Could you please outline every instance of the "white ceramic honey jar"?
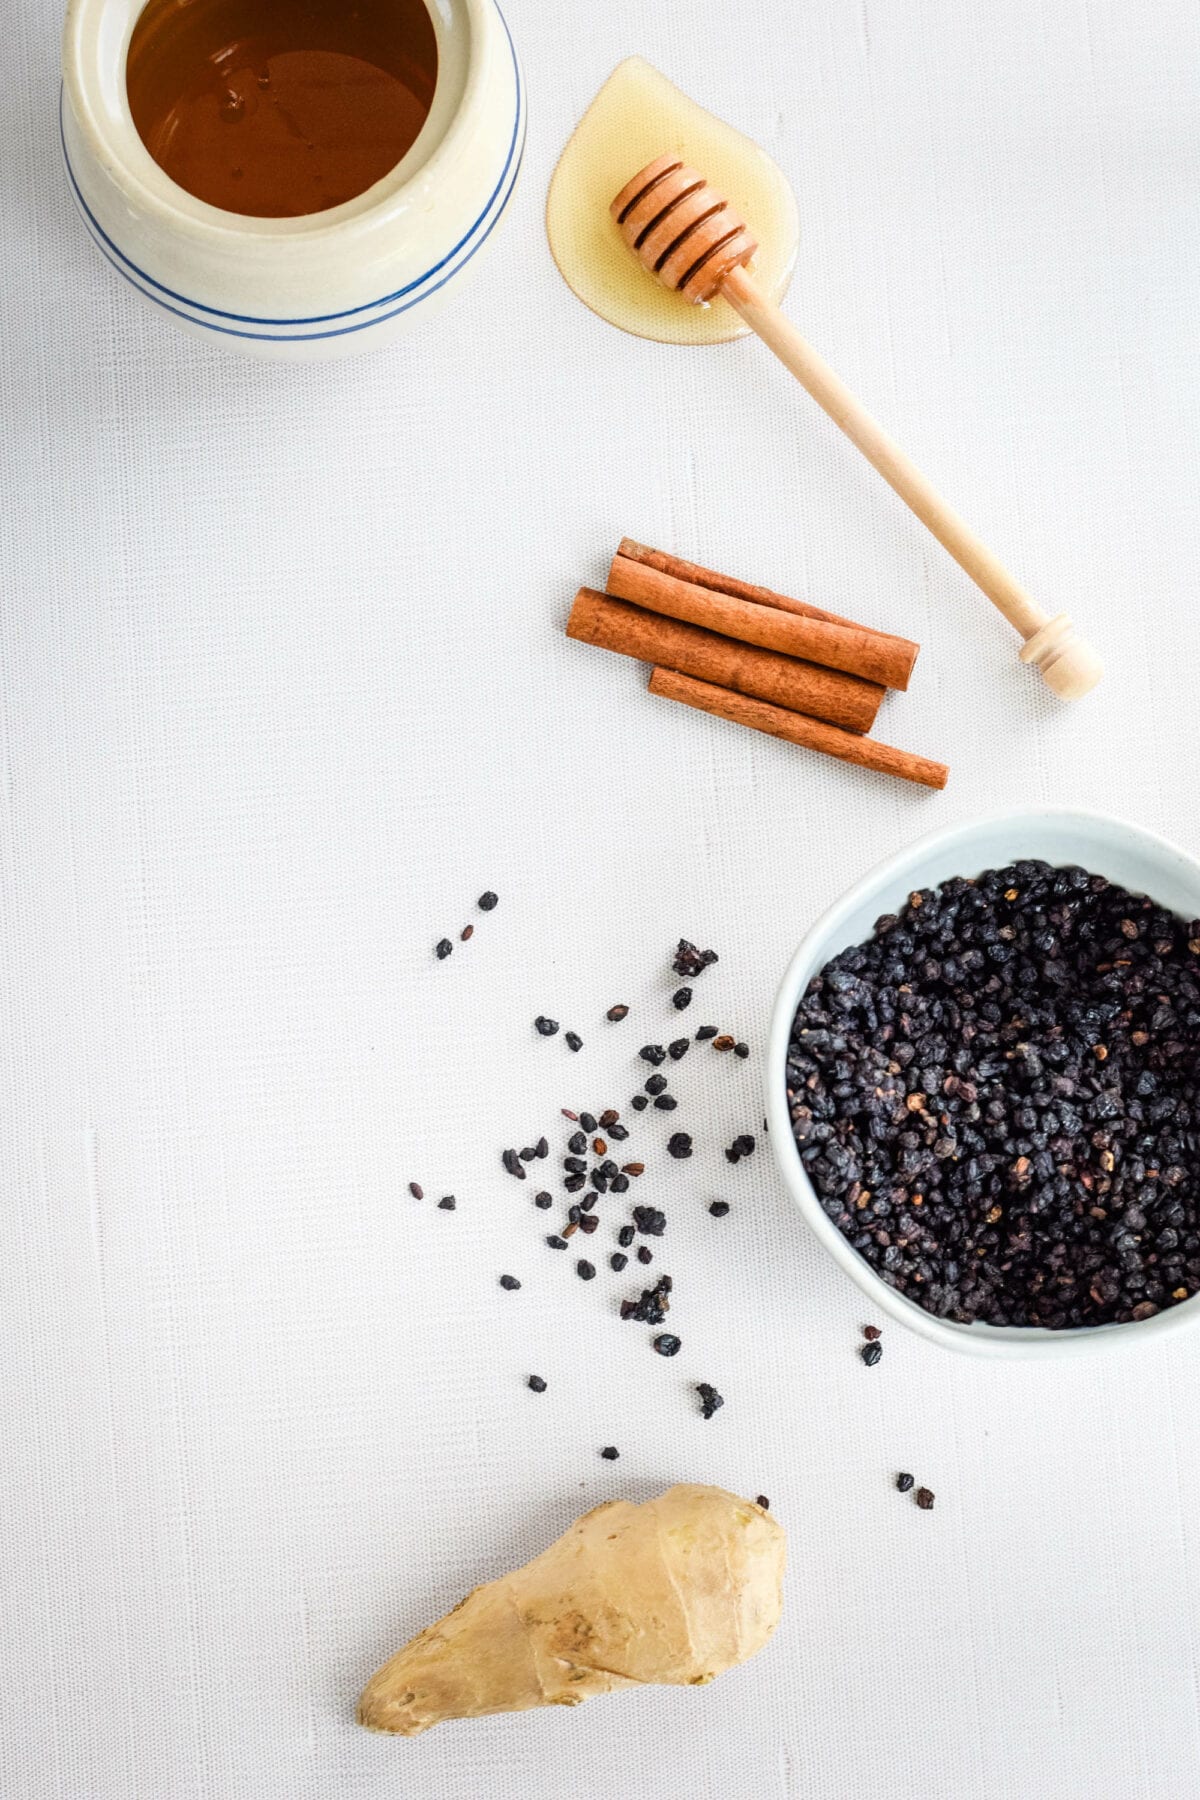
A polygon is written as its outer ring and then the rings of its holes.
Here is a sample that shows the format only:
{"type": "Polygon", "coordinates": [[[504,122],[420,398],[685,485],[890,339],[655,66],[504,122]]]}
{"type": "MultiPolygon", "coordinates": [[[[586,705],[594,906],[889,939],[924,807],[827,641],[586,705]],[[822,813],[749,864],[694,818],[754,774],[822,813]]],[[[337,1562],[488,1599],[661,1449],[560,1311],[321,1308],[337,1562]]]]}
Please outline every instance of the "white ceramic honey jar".
{"type": "Polygon", "coordinates": [[[215,344],[264,358],[315,359],[351,354],[391,341],[433,313],[477,267],[508,207],[520,166],[525,130],[524,89],[515,49],[496,0],[427,0],[439,48],[437,78],[430,110],[417,139],[398,165],[371,188],[334,209],[295,218],[258,218],[220,210],[179,187],[154,160],[133,124],[124,77],[130,41],[145,0],[70,0],[64,34],[61,136],[69,186],[92,241],[127,287],[165,321],[215,344]]]}

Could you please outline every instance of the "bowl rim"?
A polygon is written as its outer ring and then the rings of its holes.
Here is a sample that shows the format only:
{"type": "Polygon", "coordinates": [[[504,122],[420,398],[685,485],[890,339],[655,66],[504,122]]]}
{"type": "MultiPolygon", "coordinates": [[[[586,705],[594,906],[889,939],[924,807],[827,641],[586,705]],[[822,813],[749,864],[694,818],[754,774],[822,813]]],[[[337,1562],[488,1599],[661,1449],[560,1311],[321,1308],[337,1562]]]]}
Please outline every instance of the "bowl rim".
{"type": "Polygon", "coordinates": [[[922,864],[960,842],[965,845],[993,830],[1019,828],[1023,822],[1058,822],[1114,837],[1146,851],[1154,860],[1171,859],[1194,884],[1200,917],[1200,861],[1166,837],[1111,814],[1080,807],[1033,805],[999,809],[927,834],[875,864],[827,907],[807,930],[787,966],[773,1005],[766,1058],[766,1115],[772,1153],[789,1194],[824,1249],[878,1309],[927,1340],[963,1354],[994,1358],[1063,1357],[1140,1344],[1200,1325],[1200,1295],[1142,1321],[1052,1331],[1042,1327],[999,1327],[978,1323],[967,1325],[938,1318],[889,1286],[865,1261],[828,1217],[805,1171],[792,1132],[786,1097],[786,1058],[794,1014],[805,985],[832,953],[827,946],[858,906],[902,876],[916,887],[928,884],[914,878],[922,864]]]}

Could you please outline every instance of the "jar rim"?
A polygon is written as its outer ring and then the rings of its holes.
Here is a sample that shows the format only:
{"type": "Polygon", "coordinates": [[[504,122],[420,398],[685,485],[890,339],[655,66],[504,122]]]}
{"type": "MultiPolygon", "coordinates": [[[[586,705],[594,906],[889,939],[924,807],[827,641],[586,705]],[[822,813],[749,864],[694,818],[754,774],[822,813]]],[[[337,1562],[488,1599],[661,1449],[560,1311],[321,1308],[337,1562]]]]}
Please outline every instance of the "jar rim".
{"type": "Polygon", "coordinates": [[[432,187],[470,129],[474,103],[487,76],[487,16],[494,11],[494,0],[425,0],[436,36],[439,62],[433,101],[418,137],[400,162],[376,183],[334,209],[284,219],[230,213],[194,196],[174,181],[154,160],[135,127],[126,94],[126,61],[133,30],[146,0],[69,0],[63,36],[63,87],[75,124],[116,183],[140,208],[176,229],[229,242],[307,245],[371,228],[396,216],[412,204],[414,193],[432,187]]]}

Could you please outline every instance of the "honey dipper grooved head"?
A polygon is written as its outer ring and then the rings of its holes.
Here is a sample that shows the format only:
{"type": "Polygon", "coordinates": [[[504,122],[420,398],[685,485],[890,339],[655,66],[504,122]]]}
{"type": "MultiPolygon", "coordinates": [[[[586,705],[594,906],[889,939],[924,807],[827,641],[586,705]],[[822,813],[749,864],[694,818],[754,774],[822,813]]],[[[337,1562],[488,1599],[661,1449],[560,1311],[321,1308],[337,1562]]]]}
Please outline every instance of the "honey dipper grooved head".
{"type": "Polygon", "coordinates": [[[758,247],[745,225],[700,174],[669,153],[657,158],[638,173],[613,200],[610,210],[625,241],[646,269],[664,284],[697,305],[713,299],[731,269],[749,262],[758,247]]]}

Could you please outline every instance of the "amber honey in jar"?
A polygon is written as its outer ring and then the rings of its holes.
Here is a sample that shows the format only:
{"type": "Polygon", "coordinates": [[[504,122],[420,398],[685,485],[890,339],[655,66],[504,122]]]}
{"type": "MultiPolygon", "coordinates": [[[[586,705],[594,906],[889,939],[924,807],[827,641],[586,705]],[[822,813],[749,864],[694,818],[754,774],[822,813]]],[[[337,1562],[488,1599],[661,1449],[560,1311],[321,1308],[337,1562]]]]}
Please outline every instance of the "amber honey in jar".
{"type": "Polygon", "coordinates": [[[395,168],[415,142],[430,111],[438,72],[437,39],[424,0],[150,0],[133,30],[126,66],[128,100],[134,124],[146,148],[169,177],[193,196],[228,212],[267,218],[295,217],[329,210],[363,193],[395,168]]]}

